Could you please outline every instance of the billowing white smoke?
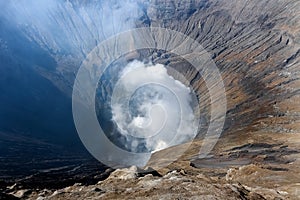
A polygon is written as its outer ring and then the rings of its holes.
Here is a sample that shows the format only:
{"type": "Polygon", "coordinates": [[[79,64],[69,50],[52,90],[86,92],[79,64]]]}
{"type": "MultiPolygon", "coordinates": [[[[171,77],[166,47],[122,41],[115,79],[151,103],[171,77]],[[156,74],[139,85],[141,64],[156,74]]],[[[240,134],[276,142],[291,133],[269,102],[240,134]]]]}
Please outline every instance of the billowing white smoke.
{"type": "MultiPolygon", "coordinates": [[[[135,28],[135,20],[139,19],[143,14],[142,9],[137,2],[129,0],[124,0],[120,1],[116,0],[103,1],[61,0],[12,0],[10,1],[0,1],[1,12],[0,13],[0,20],[4,19],[10,26],[14,27],[22,33],[31,41],[34,41],[56,58],[57,54],[66,52],[82,59],[100,42],[118,33],[135,28]]],[[[60,54],[58,61],[64,58],[60,54]]]]}
{"type": "Polygon", "coordinates": [[[127,65],[121,73],[118,81],[114,89],[111,104],[113,117],[112,118],[116,124],[120,133],[126,137],[132,151],[136,151],[142,138],[148,151],[154,152],[171,146],[183,143],[194,138],[197,132],[196,118],[191,105],[192,101],[192,91],[179,81],[175,79],[167,73],[167,69],[161,64],[152,65],[143,63],[135,60],[127,65]]]}

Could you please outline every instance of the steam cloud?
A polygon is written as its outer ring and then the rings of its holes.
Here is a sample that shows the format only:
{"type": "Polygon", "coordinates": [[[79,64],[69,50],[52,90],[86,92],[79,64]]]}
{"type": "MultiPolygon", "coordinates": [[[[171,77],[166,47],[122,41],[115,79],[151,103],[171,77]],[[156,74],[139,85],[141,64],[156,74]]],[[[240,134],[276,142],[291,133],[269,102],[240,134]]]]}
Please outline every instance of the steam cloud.
{"type": "Polygon", "coordinates": [[[192,97],[191,89],[169,75],[166,68],[160,64],[145,64],[136,60],[127,65],[121,73],[119,80],[115,87],[112,99],[112,119],[116,124],[120,133],[125,136],[130,144],[132,151],[136,151],[141,138],[143,138],[146,147],[149,151],[153,152],[175,145],[183,143],[194,138],[197,132],[196,121],[192,106],[192,97]]]}
{"type": "Polygon", "coordinates": [[[0,13],[0,23],[2,19],[8,24],[23,33],[30,41],[34,41],[56,58],[62,59],[62,54],[70,54],[83,59],[97,44],[111,36],[121,32],[135,28],[135,20],[139,19],[143,14],[137,2],[129,0],[119,1],[107,1],[55,0],[13,0],[9,1],[1,1],[0,5],[2,9],[0,13]]]}

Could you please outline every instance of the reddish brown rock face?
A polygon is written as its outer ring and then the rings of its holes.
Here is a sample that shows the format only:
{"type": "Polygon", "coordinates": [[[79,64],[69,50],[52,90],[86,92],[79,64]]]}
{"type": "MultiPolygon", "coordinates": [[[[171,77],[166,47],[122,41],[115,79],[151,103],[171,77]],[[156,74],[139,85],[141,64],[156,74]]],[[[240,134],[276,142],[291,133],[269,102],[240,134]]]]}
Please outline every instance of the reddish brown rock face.
{"type": "MultiPolygon", "coordinates": [[[[228,109],[224,134],[243,128],[265,130],[276,133],[299,132],[299,125],[299,96],[299,56],[300,52],[299,35],[300,26],[298,20],[300,10],[298,2],[294,1],[283,2],[279,1],[246,2],[237,0],[228,2],[222,1],[199,1],[182,3],[178,1],[156,1],[150,4],[147,11],[152,26],[160,26],[174,29],[182,32],[197,40],[212,56],[222,74],[226,89],[228,109]]],[[[194,83],[194,87],[201,87],[204,83],[194,83]]],[[[199,92],[201,97],[207,94],[199,92]]],[[[193,74],[189,76],[193,79],[193,74]]]]}

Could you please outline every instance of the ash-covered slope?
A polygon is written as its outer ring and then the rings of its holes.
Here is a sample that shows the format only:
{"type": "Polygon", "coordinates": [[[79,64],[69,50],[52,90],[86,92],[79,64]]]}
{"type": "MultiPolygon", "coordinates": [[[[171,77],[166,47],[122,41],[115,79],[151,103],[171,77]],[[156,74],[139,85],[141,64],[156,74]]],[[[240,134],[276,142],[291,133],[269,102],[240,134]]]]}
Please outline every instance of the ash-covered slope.
{"type": "Polygon", "coordinates": [[[295,132],[299,131],[299,90],[299,67],[300,45],[299,25],[300,5],[298,1],[198,1],[190,1],[182,2],[157,0],[151,3],[146,11],[152,26],[161,26],[180,31],[196,39],[212,56],[220,70],[225,83],[228,106],[227,118],[224,129],[238,129],[251,126],[260,129],[267,129],[271,132],[295,132]],[[277,121],[267,120],[265,119],[275,117],[277,121]]]}

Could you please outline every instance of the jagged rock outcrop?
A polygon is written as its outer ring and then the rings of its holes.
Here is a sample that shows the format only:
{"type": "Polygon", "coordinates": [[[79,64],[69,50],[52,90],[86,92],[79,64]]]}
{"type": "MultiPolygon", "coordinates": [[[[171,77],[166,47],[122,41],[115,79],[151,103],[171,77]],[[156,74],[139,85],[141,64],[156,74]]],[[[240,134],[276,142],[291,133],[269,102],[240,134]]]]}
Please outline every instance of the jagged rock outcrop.
{"type": "MultiPolygon", "coordinates": [[[[101,181],[94,185],[85,186],[78,184],[57,190],[51,190],[33,191],[22,196],[28,199],[54,199],[92,199],[124,199],[172,199],[176,198],[185,199],[247,199],[251,200],[268,199],[282,199],[286,197],[285,193],[281,191],[277,191],[273,189],[257,189],[245,186],[241,184],[230,184],[220,180],[210,178],[200,173],[194,175],[184,172],[183,170],[179,171],[174,170],[167,173],[161,177],[156,177],[150,174],[140,177],[132,176],[133,167],[130,169],[121,169],[117,172],[113,172],[110,177],[103,181],[101,181]],[[123,173],[117,176],[121,170],[123,173]]],[[[11,194],[17,196],[24,191],[21,190],[11,194]]]]}

